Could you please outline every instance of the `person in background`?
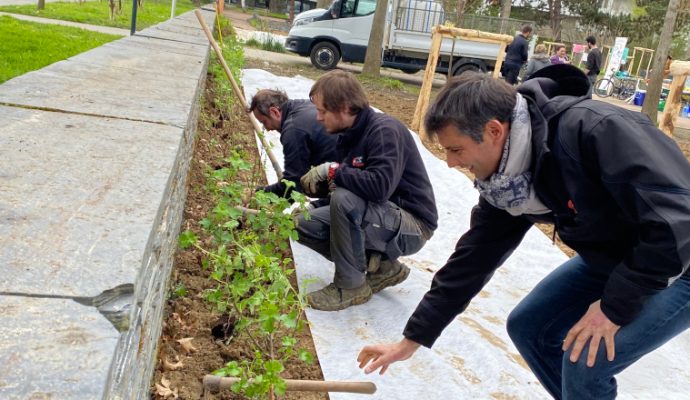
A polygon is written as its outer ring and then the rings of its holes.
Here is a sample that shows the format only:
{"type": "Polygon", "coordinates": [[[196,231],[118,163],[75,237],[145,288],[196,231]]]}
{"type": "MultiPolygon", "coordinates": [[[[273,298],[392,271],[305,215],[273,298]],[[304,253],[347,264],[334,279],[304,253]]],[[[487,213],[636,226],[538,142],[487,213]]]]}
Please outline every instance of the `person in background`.
{"type": "Polygon", "coordinates": [[[517,78],[522,67],[528,60],[529,39],[532,33],[532,27],[528,25],[522,26],[522,28],[520,33],[514,37],[513,41],[507,48],[504,62],[501,71],[505,80],[511,84],[517,84],[517,78]]]}
{"type": "Polygon", "coordinates": [[[547,48],[542,44],[538,44],[535,48],[534,52],[527,65],[527,67],[524,80],[529,79],[529,77],[537,71],[543,68],[551,65],[551,61],[547,53],[547,48]]]}
{"type": "Polygon", "coordinates": [[[550,60],[551,64],[555,65],[558,64],[569,64],[571,63],[566,53],[566,47],[563,45],[557,45],[555,53],[551,56],[550,60]]]}
{"type": "MultiPolygon", "coordinates": [[[[267,130],[274,130],[280,133],[280,140],[283,147],[284,163],[283,179],[296,183],[295,190],[303,192],[298,180],[313,166],[328,161],[336,161],[336,136],[327,134],[323,125],[316,120],[316,107],[308,100],[290,100],[282,90],[261,89],[252,98],[249,110],[267,130]]],[[[289,198],[290,192],[284,182],[280,181],[261,188],[265,191],[274,193],[279,196],[289,198]]]]}
{"type": "Polygon", "coordinates": [[[596,38],[593,36],[588,36],[586,40],[589,51],[587,58],[585,72],[592,85],[596,82],[602,66],[602,55],[601,50],[597,47],[596,42],[596,38]]]}

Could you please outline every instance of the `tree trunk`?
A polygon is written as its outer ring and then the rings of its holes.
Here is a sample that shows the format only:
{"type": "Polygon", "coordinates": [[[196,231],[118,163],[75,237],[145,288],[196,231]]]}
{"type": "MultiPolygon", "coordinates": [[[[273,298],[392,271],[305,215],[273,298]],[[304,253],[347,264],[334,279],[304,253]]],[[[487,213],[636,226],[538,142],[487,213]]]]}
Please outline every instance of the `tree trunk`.
{"type": "Polygon", "coordinates": [[[37,8],[38,10],[42,10],[45,9],[45,0],[38,0],[37,8]]]}
{"type": "Polygon", "coordinates": [[[561,0],[549,0],[548,2],[550,18],[550,26],[552,30],[552,36],[555,41],[561,41],[561,11],[562,7],[561,0]]]}
{"type": "Polygon", "coordinates": [[[458,27],[462,27],[463,18],[466,4],[468,0],[457,0],[456,9],[456,26],[458,27]]]}
{"type": "Polygon", "coordinates": [[[658,46],[655,52],[653,68],[642,109],[642,112],[646,114],[656,125],[657,119],[657,111],[663,79],[663,70],[671,44],[673,31],[678,12],[678,7],[681,0],[670,0],[668,6],[658,46]]]}
{"type": "Polygon", "coordinates": [[[290,10],[289,15],[289,20],[291,24],[294,20],[295,12],[295,0],[290,0],[289,3],[290,10]]]}
{"type": "Polygon", "coordinates": [[[378,0],[376,6],[374,16],[363,68],[362,75],[376,77],[380,76],[382,45],[385,23],[386,10],[387,6],[387,1],[378,0]]]}
{"type": "MultiPolygon", "coordinates": [[[[501,0],[501,9],[500,16],[502,20],[501,22],[500,33],[506,33],[506,30],[510,28],[507,26],[506,21],[510,17],[511,9],[511,1],[509,0],[501,0]]],[[[514,32],[507,32],[511,34],[514,32]]]]}

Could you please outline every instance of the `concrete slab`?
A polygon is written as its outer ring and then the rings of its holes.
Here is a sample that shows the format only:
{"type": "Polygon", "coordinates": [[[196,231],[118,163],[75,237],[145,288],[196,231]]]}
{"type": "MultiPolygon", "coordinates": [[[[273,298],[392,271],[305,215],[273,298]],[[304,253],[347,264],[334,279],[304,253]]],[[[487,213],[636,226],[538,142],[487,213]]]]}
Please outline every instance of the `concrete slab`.
{"type": "MultiPolygon", "coordinates": [[[[159,74],[165,70],[165,77],[188,79],[192,77],[198,77],[202,70],[203,56],[198,55],[187,55],[169,52],[165,49],[155,48],[144,48],[137,46],[130,41],[116,41],[70,58],[69,61],[99,65],[110,68],[129,70],[129,73],[138,72],[159,74]]],[[[119,71],[126,74],[128,71],[119,71]]]]}
{"type": "Polygon", "coordinates": [[[0,261],[4,271],[0,276],[0,293],[44,294],[73,297],[94,297],[118,285],[134,283],[143,261],[145,247],[173,167],[182,135],[181,128],[146,123],[0,106],[0,157],[3,161],[0,178],[0,241],[3,245],[0,261]]]}
{"type": "Polygon", "coordinates": [[[41,70],[17,77],[4,83],[0,92],[0,103],[43,108],[70,112],[121,118],[159,123],[181,127],[186,125],[193,98],[187,94],[195,92],[199,77],[204,71],[204,62],[196,59],[193,64],[198,68],[198,76],[186,78],[172,75],[174,70],[161,71],[154,67],[153,59],[146,62],[151,62],[152,70],[148,72],[126,69],[127,64],[134,65],[141,62],[131,58],[119,62],[120,67],[103,66],[71,60],[62,61],[51,65],[41,70]]]}
{"type": "Polygon", "coordinates": [[[0,398],[8,400],[31,399],[104,399],[111,363],[119,338],[119,333],[95,308],[83,306],[69,299],[55,299],[0,296],[0,313],[2,320],[0,327],[0,398]]]}
{"type": "Polygon", "coordinates": [[[208,52],[208,45],[190,44],[185,43],[164,41],[152,38],[134,35],[114,42],[109,43],[106,45],[122,45],[126,44],[131,46],[140,47],[146,49],[158,50],[170,53],[188,55],[202,57],[208,52]]]}

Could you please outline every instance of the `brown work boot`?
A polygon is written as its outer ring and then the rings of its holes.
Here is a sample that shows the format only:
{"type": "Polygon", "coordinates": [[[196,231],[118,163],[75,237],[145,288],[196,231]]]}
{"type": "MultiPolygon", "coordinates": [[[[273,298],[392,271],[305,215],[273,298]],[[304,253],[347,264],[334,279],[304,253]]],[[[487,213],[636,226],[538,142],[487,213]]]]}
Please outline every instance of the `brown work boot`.
{"type": "Polygon", "coordinates": [[[310,307],[317,310],[328,311],[335,311],[344,309],[352,305],[356,305],[366,303],[372,296],[372,290],[366,282],[362,286],[352,289],[342,289],[337,287],[332,283],[320,290],[307,294],[307,301],[310,307]]]}
{"type": "Polygon", "coordinates": [[[409,275],[410,271],[408,267],[396,260],[382,260],[378,270],[376,273],[368,273],[366,279],[373,293],[377,293],[387,287],[396,285],[404,281],[409,275]]]}

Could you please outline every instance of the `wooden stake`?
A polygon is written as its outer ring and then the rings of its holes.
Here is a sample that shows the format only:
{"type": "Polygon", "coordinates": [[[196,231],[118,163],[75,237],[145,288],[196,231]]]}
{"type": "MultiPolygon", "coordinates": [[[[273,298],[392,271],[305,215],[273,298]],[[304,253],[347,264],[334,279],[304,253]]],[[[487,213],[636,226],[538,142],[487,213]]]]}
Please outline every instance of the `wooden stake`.
{"type": "MultiPolygon", "coordinates": [[[[225,61],[220,48],[213,38],[212,34],[205,22],[200,11],[195,9],[195,14],[219,60],[227,77],[230,81],[234,92],[239,99],[243,108],[246,110],[250,109],[241,90],[237,84],[226,62],[225,61]]],[[[266,140],[263,134],[263,130],[252,113],[248,113],[248,114],[256,133],[260,139],[263,146],[275,170],[279,180],[281,180],[283,175],[282,167],[277,161],[266,140]]]]}
{"type": "MultiPolygon", "coordinates": [[[[287,391],[331,392],[340,392],[366,394],[374,394],[376,391],[375,383],[369,382],[325,381],[295,380],[286,379],[287,391]]],[[[239,378],[221,377],[213,375],[206,375],[203,379],[203,387],[215,392],[222,390],[227,390],[231,389],[232,385],[239,381],[239,378]]]]}

